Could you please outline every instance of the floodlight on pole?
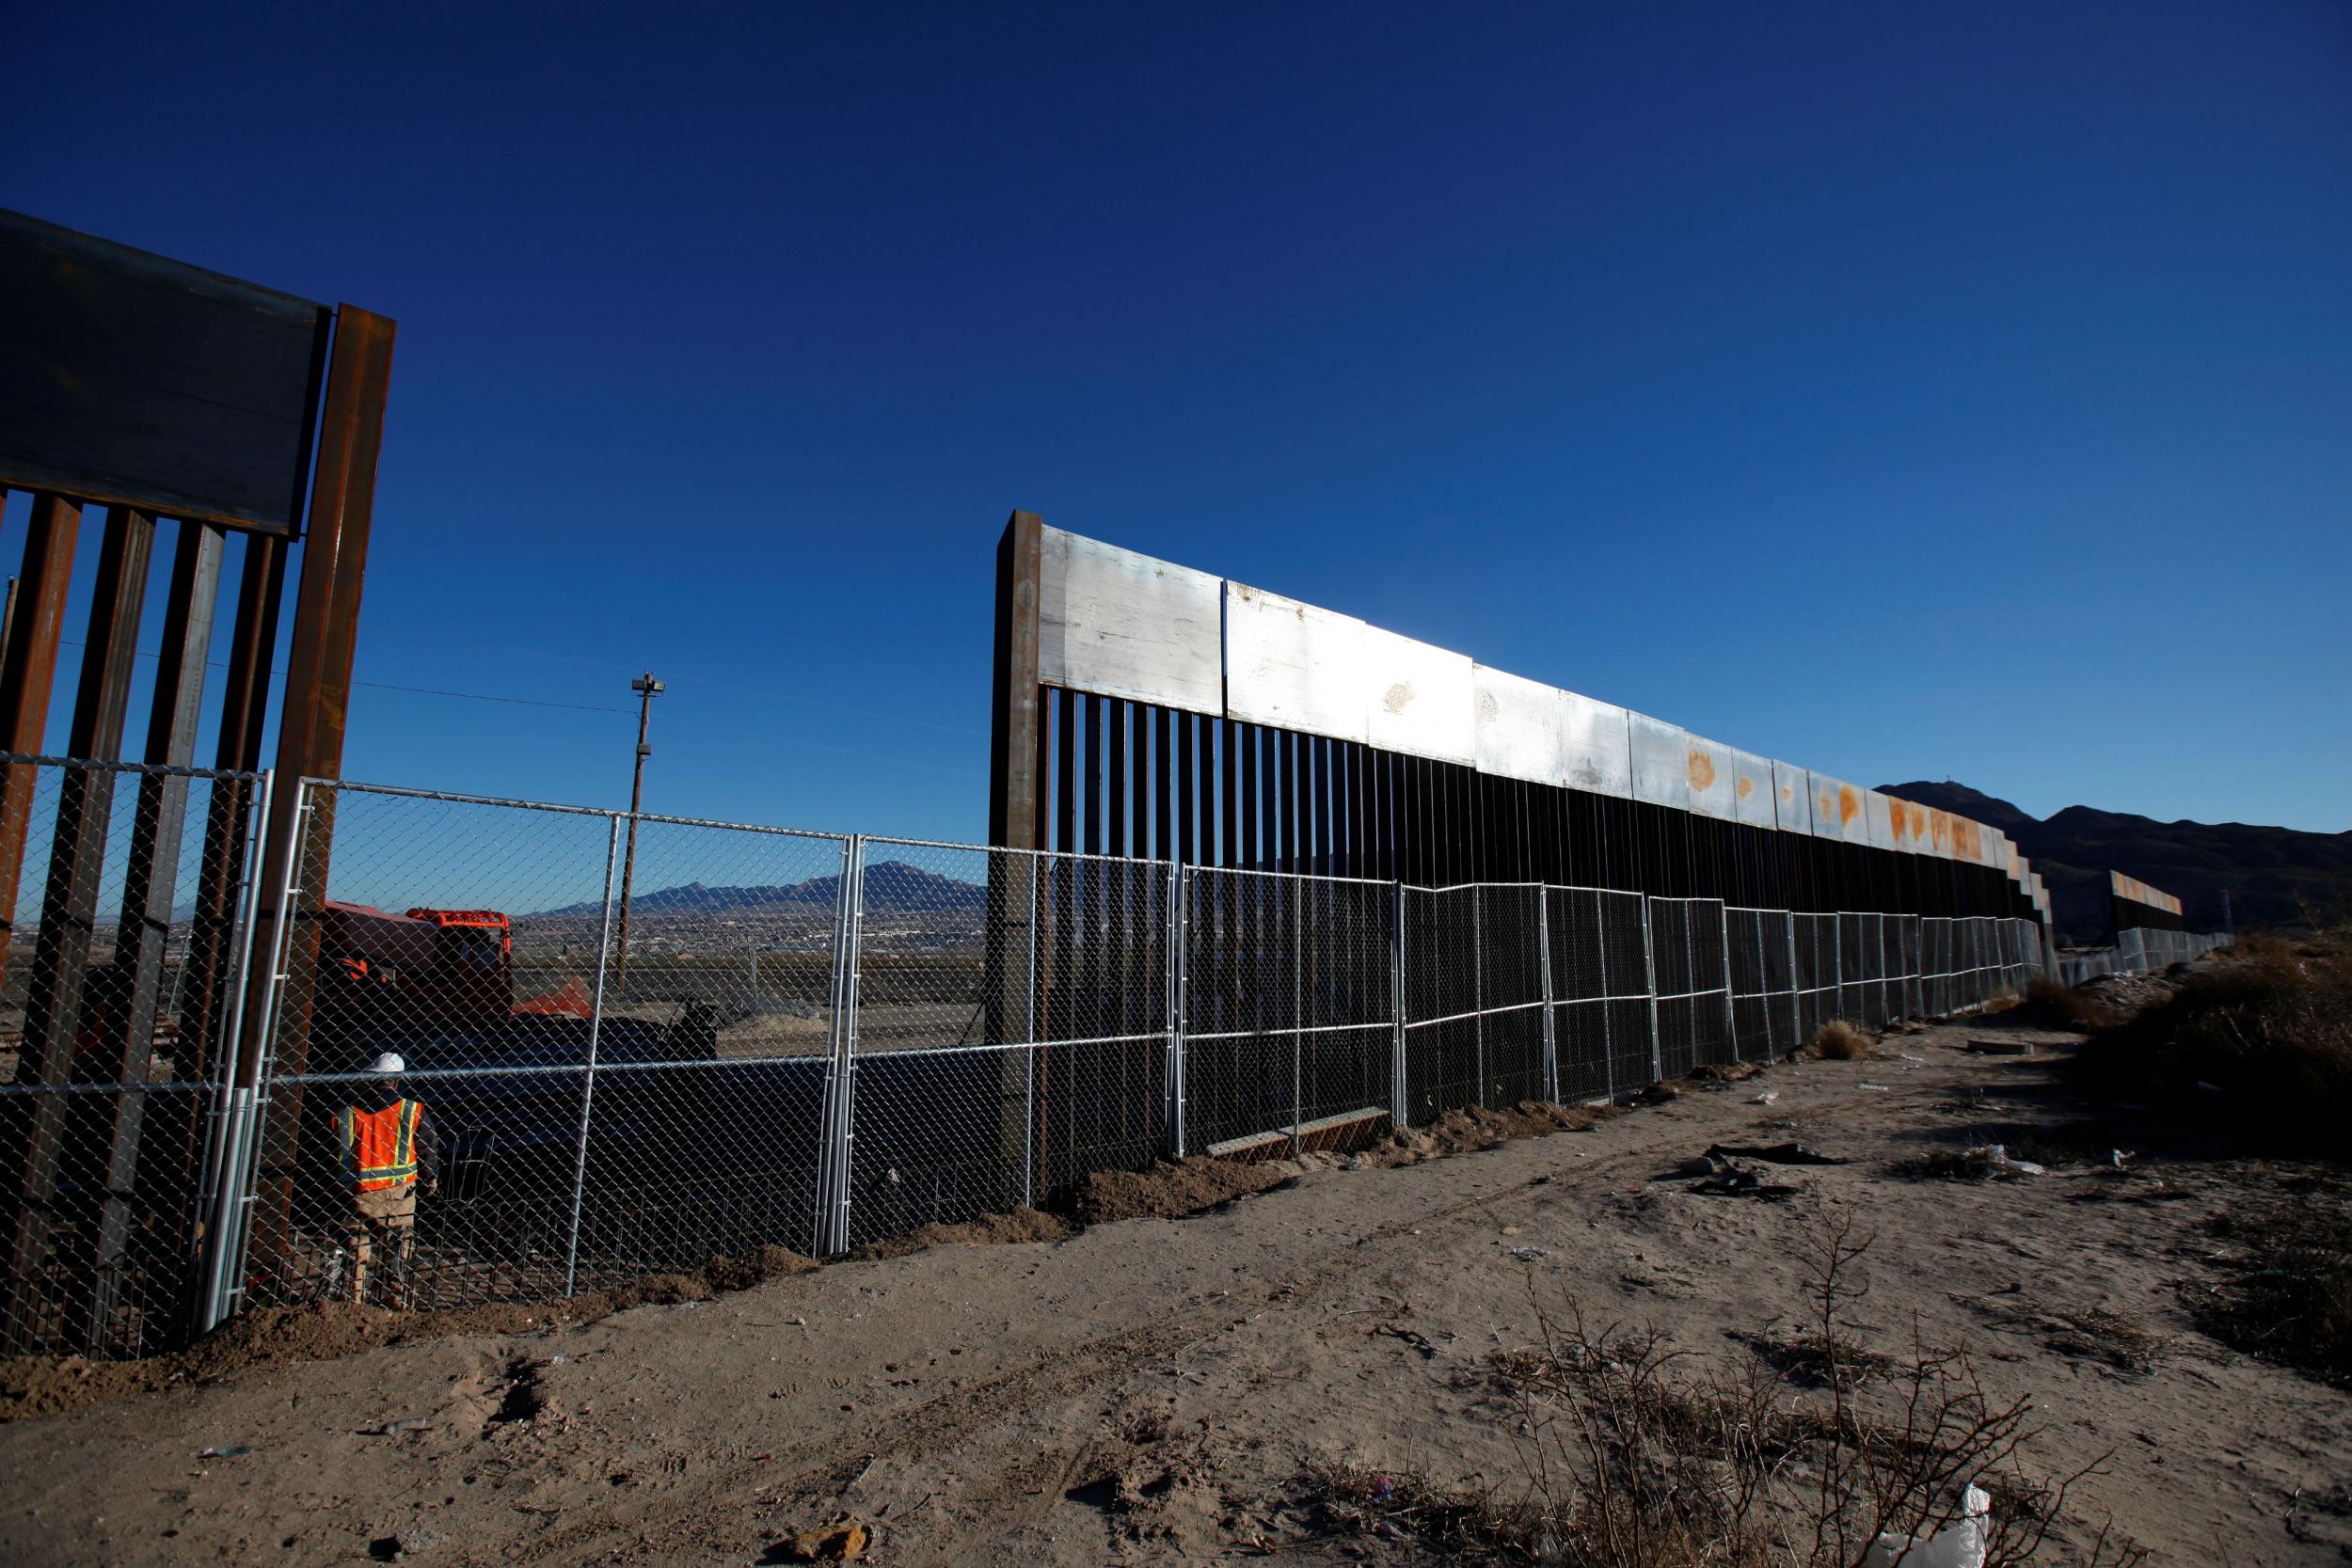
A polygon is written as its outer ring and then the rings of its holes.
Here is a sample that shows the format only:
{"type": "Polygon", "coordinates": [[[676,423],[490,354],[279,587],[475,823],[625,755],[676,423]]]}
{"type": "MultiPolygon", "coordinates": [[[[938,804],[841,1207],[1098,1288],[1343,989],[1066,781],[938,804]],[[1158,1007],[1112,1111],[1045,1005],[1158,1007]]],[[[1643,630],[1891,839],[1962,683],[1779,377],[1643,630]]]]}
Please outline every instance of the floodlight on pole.
{"type": "Polygon", "coordinates": [[[653,751],[647,739],[651,701],[667,688],[648,671],[631,682],[631,689],[640,695],[641,704],[626,852],[620,893],[613,984],[616,995],[625,993],[628,948],[629,913],[645,762],[653,751]]]}

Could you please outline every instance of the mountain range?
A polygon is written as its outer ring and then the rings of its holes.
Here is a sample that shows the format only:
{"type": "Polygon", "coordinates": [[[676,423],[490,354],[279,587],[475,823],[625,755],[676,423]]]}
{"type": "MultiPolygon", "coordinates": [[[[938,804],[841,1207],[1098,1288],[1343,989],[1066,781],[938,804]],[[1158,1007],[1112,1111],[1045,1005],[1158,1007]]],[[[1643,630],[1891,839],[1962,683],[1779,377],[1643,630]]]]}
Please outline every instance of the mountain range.
{"type": "MultiPolygon", "coordinates": [[[[738,917],[757,913],[823,916],[837,906],[841,878],[835,874],[791,884],[712,886],[700,881],[632,895],[629,907],[634,919],[661,915],[738,917]]],[[[885,861],[865,866],[863,877],[864,908],[868,915],[970,913],[986,908],[986,887],[939,875],[898,861],[885,861]]],[[[542,911],[540,917],[594,915],[602,912],[601,903],[583,903],[542,911]]]]}
{"type": "Polygon", "coordinates": [[[1972,817],[2009,835],[2031,861],[2051,890],[2055,918],[2062,941],[2096,942],[2108,929],[2107,872],[2119,870],[2183,898],[2185,924],[2192,930],[2220,930],[2225,925],[2296,924],[2352,917],[2352,832],[2330,834],[2238,823],[2161,822],[2149,817],[2074,805],[2040,819],[2010,802],[1957,783],[1917,782],[1880,786],[1883,793],[1972,817]]]}

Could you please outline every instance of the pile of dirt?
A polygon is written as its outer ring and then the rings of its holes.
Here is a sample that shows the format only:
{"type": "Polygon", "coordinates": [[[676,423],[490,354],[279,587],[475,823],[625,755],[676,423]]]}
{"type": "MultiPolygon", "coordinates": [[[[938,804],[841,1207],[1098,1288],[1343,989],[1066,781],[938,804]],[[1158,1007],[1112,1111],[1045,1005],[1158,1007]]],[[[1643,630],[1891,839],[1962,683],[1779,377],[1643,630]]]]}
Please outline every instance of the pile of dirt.
{"type": "Polygon", "coordinates": [[[1104,1171],[1091,1174],[1072,1207],[1081,1223],[1091,1224],[1139,1217],[1179,1218],[1216,1208],[1233,1199],[1279,1187],[1295,1179],[1296,1168],[1286,1162],[1232,1162],[1194,1156],[1179,1163],[1163,1163],[1147,1172],[1104,1171]]]}
{"type": "Polygon", "coordinates": [[[1392,1166],[1441,1156],[1484,1149],[1510,1140],[1587,1129],[1597,1120],[1622,1113],[1613,1107],[1571,1107],[1545,1101],[1526,1101],[1506,1109],[1470,1107],[1448,1112],[1434,1122],[1392,1133],[1387,1144],[1366,1153],[1365,1163],[1377,1166],[1392,1166]]]}
{"type": "Polygon", "coordinates": [[[612,1289],[548,1303],[492,1303],[436,1312],[408,1312],[341,1303],[256,1308],[232,1318],[213,1334],[183,1350],[134,1361],[94,1361],[79,1356],[0,1357],[0,1423],[37,1417],[173,1386],[216,1381],[252,1367],[347,1356],[416,1339],[530,1333],[580,1325],[634,1307],[707,1300],[714,1294],[815,1269],[816,1262],[777,1245],[763,1245],[739,1258],[716,1257],[700,1272],[644,1275],[612,1289]]]}
{"type": "Polygon", "coordinates": [[[850,1260],[879,1260],[902,1257],[932,1246],[1010,1244],[1056,1242],[1074,1234],[1074,1227],[1062,1217],[1025,1207],[1008,1213],[989,1214],[968,1222],[927,1225],[905,1234],[872,1243],[849,1254],[850,1260]]]}

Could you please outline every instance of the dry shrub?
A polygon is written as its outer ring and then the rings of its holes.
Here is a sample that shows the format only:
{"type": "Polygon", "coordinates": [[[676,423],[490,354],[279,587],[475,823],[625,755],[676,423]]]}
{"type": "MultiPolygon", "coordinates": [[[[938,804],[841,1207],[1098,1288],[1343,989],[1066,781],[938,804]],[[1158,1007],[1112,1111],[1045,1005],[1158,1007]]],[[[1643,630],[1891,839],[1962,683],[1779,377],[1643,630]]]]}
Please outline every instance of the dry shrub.
{"type": "Polygon", "coordinates": [[[2095,997],[2076,988],[2066,986],[2045,976],[2037,976],[2028,982],[2024,998],[2025,1006],[2038,1022],[2054,1028],[2090,1030],[2114,1022],[2111,1015],[2095,997]]]}
{"type": "Polygon", "coordinates": [[[2343,1157],[2352,1147],[2342,1132],[2352,1117],[2352,939],[2336,932],[2300,944],[2250,940],[2235,944],[2213,967],[2185,975],[2170,995],[2094,1034],[2075,1058],[2080,1081],[2097,1093],[2153,1102],[2168,1111],[2228,1128],[2262,1152],[2343,1157]]]}
{"type": "Polygon", "coordinates": [[[2207,1228],[2223,1241],[2240,1243],[2240,1249],[2223,1259],[2230,1275],[2222,1286],[2195,1307],[2200,1328],[2229,1344],[2296,1369],[2339,1387],[2352,1389],[2352,1213],[2302,1196],[2281,1194],[2273,1201],[2233,1210],[2209,1220],[2207,1228]]]}
{"type": "Polygon", "coordinates": [[[1850,1021],[1839,1019],[1825,1023],[1816,1032],[1807,1048],[1809,1055],[1815,1059],[1848,1061],[1870,1060],[1876,1056],[1875,1041],[1871,1036],[1850,1021]]]}
{"type": "MultiPolygon", "coordinates": [[[[1991,1395],[1965,1352],[1928,1346],[1915,1332],[1908,1354],[1883,1357],[1863,1350],[1848,1312],[1869,1290],[1850,1217],[1830,1217],[1810,1243],[1805,1356],[1755,1353],[1729,1363],[1679,1352],[1658,1329],[1590,1328],[1572,1296],[1551,1307],[1529,1286],[1538,1337],[1532,1346],[1490,1357],[1491,1376],[1515,1405],[1524,1475],[1518,1486],[1446,1487],[1421,1477],[1329,1470],[1314,1478],[1326,1527],[1419,1546],[1445,1560],[1534,1562],[1570,1568],[1856,1568],[1882,1532],[1931,1537],[1958,1523],[1970,1484],[1994,1495],[1988,1568],[2033,1562],[2068,1508],[2070,1490],[2101,1462],[2050,1481],[2026,1467],[2031,1402],[1991,1395]]],[[[2090,1564],[2137,1564],[2141,1552],[2101,1527],[2076,1560],[2090,1564]]],[[[1749,1347],[1785,1348],[1790,1340],[1748,1336],[1749,1347]]]]}

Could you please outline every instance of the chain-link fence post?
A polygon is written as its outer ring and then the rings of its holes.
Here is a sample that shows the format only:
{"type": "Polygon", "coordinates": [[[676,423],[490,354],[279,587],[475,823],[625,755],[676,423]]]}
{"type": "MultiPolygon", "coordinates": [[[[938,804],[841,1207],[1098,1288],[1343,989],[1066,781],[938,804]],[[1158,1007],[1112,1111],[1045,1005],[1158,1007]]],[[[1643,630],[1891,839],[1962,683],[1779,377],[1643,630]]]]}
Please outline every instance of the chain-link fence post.
{"type": "MultiPolygon", "coordinates": [[[[291,820],[290,850],[277,895],[276,914],[264,951],[258,1041],[240,1096],[244,1100],[240,1146],[224,1161],[223,1194],[216,1227],[215,1277],[219,1291],[212,1310],[215,1324],[231,1315],[242,1294],[253,1206],[257,1200],[254,1185],[272,1101],[269,1085],[296,920],[294,901],[300,889],[300,870],[315,802],[315,788],[310,781],[297,779],[291,820]]],[[[258,885],[248,902],[248,934],[246,940],[247,981],[238,989],[241,998],[250,988],[251,927],[259,924],[261,904],[258,885]]],[[[253,850],[256,883],[264,845],[258,841],[253,850]]],[[[240,1001],[238,1017],[242,1026],[245,1003],[240,1001]]]]}
{"type": "Polygon", "coordinates": [[[1168,943],[1166,1016],[1168,1020],[1166,1083],[1166,1119],[1173,1156],[1180,1161],[1186,1156],[1184,1019],[1191,901],[1186,893],[1193,869],[1172,862],[1168,864],[1167,915],[1168,943]]]}
{"type": "Polygon", "coordinates": [[[1025,928],[1026,996],[1024,1031],[1024,1093],[1023,1188],[1025,1205],[1034,1207],[1038,1197],[1035,1176],[1036,1153],[1036,1078],[1039,1043],[1038,1022],[1039,887],[1043,876],[1042,857],[1030,857],[1025,879],[1027,884],[1027,919],[1025,928]]]}
{"type": "Polygon", "coordinates": [[[1597,985],[1601,999],[1597,1006],[1600,1019],[1602,1070],[1604,1096],[1613,1102],[1615,1097],[1613,1033],[1613,1014],[1615,1010],[1614,974],[1609,962],[1607,936],[1609,925],[1605,894],[1597,890],[1592,893],[1597,947],[1597,985]]]}
{"type": "Polygon", "coordinates": [[[564,1294],[568,1299],[576,1291],[580,1232],[584,1193],[593,1105],[597,1071],[607,975],[612,956],[615,875],[619,864],[623,815],[612,816],[603,892],[601,926],[576,1140],[575,1164],[564,1275],[564,1294]]]}
{"type": "Polygon", "coordinates": [[[831,1059],[823,1087],[822,1143],[818,1186],[817,1247],[820,1255],[833,1256],[849,1251],[855,1024],[861,896],[858,884],[864,860],[862,837],[851,833],[843,844],[834,936],[831,1059]]]}
{"type": "Polygon", "coordinates": [[[1487,1080],[1486,1071],[1484,990],[1483,892],[1473,887],[1469,896],[1472,915],[1470,951],[1471,961],[1475,1085],[1475,1103],[1484,1106],[1487,1100],[1487,1080]]]}
{"type": "MultiPolygon", "coordinates": [[[[260,899],[260,832],[247,833],[241,888],[237,905],[237,947],[221,1002],[224,1015],[216,1038],[231,1045],[218,1056],[219,1113],[208,1148],[199,1212],[204,1216],[203,1272],[196,1298],[195,1330],[199,1337],[220,1324],[231,1312],[241,1261],[230,1241],[248,1195],[245,1151],[251,1145],[259,1085],[239,1082],[233,1043],[240,1038],[251,973],[253,946],[260,899]]],[[[275,769],[261,774],[255,822],[267,823],[275,784],[275,769]]]]}
{"type": "Polygon", "coordinates": [[[1653,901],[1645,895],[1642,901],[1645,989],[1647,993],[1651,1071],[1653,1081],[1663,1079],[1655,964],[1655,948],[1652,914],[1653,901]]]}
{"type": "MultiPolygon", "coordinates": [[[[1719,901],[1719,929],[1721,936],[1722,973],[1727,1040],[1735,1062],[1740,1059],[1740,1053],[1734,995],[1732,955],[1728,938],[1727,907],[1719,901]]],[[[1758,950],[1760,966],[1760,930],[1758,950]]]]}
{"type": "Polygon", "coordinates": [[[1557,1050],[1548,887],[1539,884],[1537,891],[1540,984],[1543,1003],[1542,1017],[1543,1080],[1545,1100],[1557,1103],[1559,1097],[1557,1050]]]}
{"type": "Polygon", "coordinates": [[[1409,1125],[1406,992],[1405,887],[1401,880],[1391,883],[1391,1117],[1394,1130],[1402,1131],[1409,1125]]]}

